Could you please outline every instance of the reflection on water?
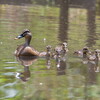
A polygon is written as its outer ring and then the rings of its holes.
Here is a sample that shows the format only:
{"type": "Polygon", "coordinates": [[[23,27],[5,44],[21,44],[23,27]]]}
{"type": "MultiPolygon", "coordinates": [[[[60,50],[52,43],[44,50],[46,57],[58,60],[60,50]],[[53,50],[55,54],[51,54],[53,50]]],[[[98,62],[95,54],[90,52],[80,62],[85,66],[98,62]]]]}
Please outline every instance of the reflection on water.
{"type": "Polygon", "coordinates": [[[100,49],[100,43],[99,36],[100,30],[99,26],[100,22],[99,9],[100,7],[99,0],[97,0],[97,5],[95,0],[82,0],[84,1],[78,0],[41,0],[8,0],[2,0],[0,3],[0,61],[0,99],[5,100],[11,100],[9,99],[18,100],[30,100],[34,98],[34,100],[39,100],[37,99],[46,100],[99,100],[100,98],[100,94],[99,96],[100,90],[99,91],[100,79],[99,74],[100,61],[94,62],[96,61],[86,61],[84,63],[83,59],[77,57],[73,55],[74,51],[84,47],[84,46],[88,46],[92,50],[96,49],[100,49]],[[27,28],[31,30],[33,38],[32,39],[32,46],[39,51],[46,51],[45,48],[47,45],[51,45],[53,48],[57,45],[65,41],[68,42],[69,53],[61,58],[53,59],[48,57],[46,58],[23,58],[25,57],[15,58],[13,54],[18,45],[22,44],[24,40],[14,41],[14,37],[22,32],[22,30],[27,28]],[[45,38],[45,43],[44,41],[45,38]]]}
{"type": "Polygon", "coordinates": [[[69,0],[63,0],[62,2],[61,0],[60,7],[60,16],[59,20],[60,18],[59,27],[59,37],[60,41],[62,41],[63,42],[68,40],[68,24],[69,10],[69,0]]]}
{"type": "Polygon", "coordinates": [[[26,67],[29,66],[31,66],[33,62],[37,61],[37,57],[33,57],[29,56],[29,57],[24,56],[26,57],[22,56],[20,57],[16,57],[17,61],[21,63],[20,64],[26,67]]]}
{"type": "Polygon", "coordinates": [[[16,57],[17,61],[21,63],[20,64],[24,66],[24,71],[19,73],[20,72],[16,72],[16,78],[18,78],[25,82],[26,80],[27,82],[30,77],[30,73],[29,66],[31,66],[33,62],[34,62],[38,59],[35,57],[26,57],[22,56],[20,57],[16,57]]]}

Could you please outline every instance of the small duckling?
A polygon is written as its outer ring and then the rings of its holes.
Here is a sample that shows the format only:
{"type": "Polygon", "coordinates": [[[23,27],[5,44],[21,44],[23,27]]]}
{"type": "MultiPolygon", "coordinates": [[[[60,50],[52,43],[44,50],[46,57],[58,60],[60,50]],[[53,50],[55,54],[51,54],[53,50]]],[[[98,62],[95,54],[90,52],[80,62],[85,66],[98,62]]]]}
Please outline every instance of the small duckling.
{"type": "Polygon", "coordinates": [[[62,44],[62,51],[60,51],[64,54],[68,52],[68,47],[67,49],[68,44],[65,42],[63,43],[62,44]]]}
{"type": "Polygon", "coordinates": [[[89,55],[87,54],[90,54],[90,52],[88,48],[89,47],[84,47],[82,50],[76,51],[73,53],[75,54],[79,57],[81,57],[85,58],[89,55]]]}
{"type": "Polygon", "coordinates": [[[62,46],[58,46],[55,48],[55,52],[56,50],[58,53],[58,50],[60,54],[63,55],[67,53],[68,52],[67,43],[65,42],[60,45],[62,46]]]}
{"type": "Polygon", "coordinates": [[[98,64],[99,66],[99,59],[100,61],[99,52],[100,51],[96,50],[88,57],[88,62],[92,64],[92,65],[96,65],[95,66],[94,68],[95,72],[99,72],[100,70],[98,64]]]}
{"type": "Polygon", "coordinates": [[[53,58],[56,59],[61,58],[61,51],[59,49],[55,49],[55,53],[53,54],[53,58]]]}
{"type": "Polygon", "coordinates": [[[46,55],[47,57],[51,57],[51,48],[53,48],[49,45],[47,46],[46,47],[47,52],[46,55]]]}
{"type": "Polygon", "coordinates": [[[99,61],[100,59],[98,50],[95,50],[93,54],[92,52],[92,54],[88,56],[88,60],[93,61],[99,61]]]}

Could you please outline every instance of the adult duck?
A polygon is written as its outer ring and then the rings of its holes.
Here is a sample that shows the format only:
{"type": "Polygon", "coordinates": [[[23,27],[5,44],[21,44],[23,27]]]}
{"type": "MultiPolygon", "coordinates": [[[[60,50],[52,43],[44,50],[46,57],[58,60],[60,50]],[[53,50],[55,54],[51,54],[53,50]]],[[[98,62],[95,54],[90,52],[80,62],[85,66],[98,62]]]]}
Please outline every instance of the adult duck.
{"type": "Polygon", "coordinates": [[[20,39],[24,37],[25,39],[25,43],[17,47],[17,49],[15,51],[15,56],[41,56],[46,55],[41,53],[40,53],[34,49],[34,48],[30,46],[30,42],[32,38],[32,36],[31,32],[27,29],[26,29],[21,33],[23,34],[21,34],[14,39],[20,39]]]}

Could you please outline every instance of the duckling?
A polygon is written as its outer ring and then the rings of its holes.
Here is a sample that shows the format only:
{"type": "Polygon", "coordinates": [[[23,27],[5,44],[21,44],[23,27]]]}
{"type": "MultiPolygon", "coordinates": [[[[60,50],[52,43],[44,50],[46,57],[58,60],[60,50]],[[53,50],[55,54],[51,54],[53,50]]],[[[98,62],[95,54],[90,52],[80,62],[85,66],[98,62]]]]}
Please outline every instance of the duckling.
{"type": "Polygon", "coordinates": [[[34,48],[30,46],[30,43],[32,36],[31,32],[27,29],[26,29],[21,33],[23,34],[21,34],[14,39],[20,39],[24,37],[25,37],[25,43],[22,45],[18,46],[17,50],[16,48],[14,55],[15,53],[15,56],[39,56],[42,54],[40,53],[34,49],[34,48]]]}
{"type": "Polygon", "coordinates": [[[99,52],[98,50],[95,50],[94,53],[93,52],[90,56],[89,54],[88,61],[88,62],[95,66],[94,68],[95,72],[99,72],[99,69],[100,71],[98,64],[99,66],[99,59],[100,61],[99,52]]]}
{"type": "Polygon", "coordinates": [[[68,52],[67,43],[65,42],[61,44],[61,46],[54,47],[56,48],[54,50],[58,52],[59,52],[60,55],[63,55],[67,53],[68,52]]]}
{"type": "Polygon", "coordinates": [[[82,50],[76,51],[73,53],[79,57],[81,57],[85,58],[89,55],[87,54],[90,54],[90,52],[88,48],[89,47],[84,47],[82,50]]]}
{"type": "Polygon", "coordinates": [[[97,50],[95,50],[93,54],[92,52],[92,54],[88,56],[88,60],[91,61],[99,61],[100,59],[99,55],[99,51],[97,50]]]}
{"type": "Polygon", "coordinates": [[[65,42],[63,43],[62,44],[62,51],[61,49],[62,54],[64,54],[68,52],[68,47],[67,49],[68,44],[65,42]]]}
{"type": "Polygon", "coordinates": [[[49,45],[47,46],[46,47],[46,51],[47,49],[46,56],[47,57],[51,57],[51,46],[49,45]]]}
{"type": "Polygon", "coordinates": [[[57,60],[58,59],[62,58],[61,57],[61,50],[59,49],[55,49],[55,52],[52,57],[57,60]]]}

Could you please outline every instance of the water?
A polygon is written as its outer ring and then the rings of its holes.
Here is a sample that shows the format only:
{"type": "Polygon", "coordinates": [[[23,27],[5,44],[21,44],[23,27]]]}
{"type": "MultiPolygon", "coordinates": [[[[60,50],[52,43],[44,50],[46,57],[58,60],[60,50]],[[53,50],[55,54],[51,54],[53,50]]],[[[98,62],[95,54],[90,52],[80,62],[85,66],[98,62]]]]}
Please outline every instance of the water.
{"type": "MultiPolygon", "coordinates": [[[[91,0],[91,3],[85,0],[84,2],[79,0],[76,2],[73,0],[69,3],[67,0],[60,2],[56,0],[48,1],[44,0],[44,2],[37,0],[30,1],[24,0],[19,1],[17,0],[14,1],[10,0],[4,0],[0,2],[0,58],[0,99],[3,100],[100,100],[100,89],[99,91],[100,84],[100,73],[95,71],[97,67],[95,63],[88,63],[77,57],[73,55],[73,51],[82,49],[84,46],[88,46],[90,50],[100,49],[100,45],[99,34],[100,30],[99,26],[100,22],[100,18],[99,9],[100,9],[99,0],[96,3],[95,0],[91,0]],[[13,54],[18,45],[22,44],[24,41],[24,39],[14,40],[15,37],[21,33],[23,29],[27,29],[31,30],[32,34],[32,38],[31,45],[37,50],[41,52],[46,50],[45,46],[50,45],[54,48],[57,45],[65,41],[68,42],[68,47],[69,51],[66,57],[60,63],[60,65],[53,59],[48,60],[44,58],[40,58],[36,59],[32,58],[16,58],[13,54]]],[[[97,65],[100,66],[100,64],[97,65]]]]}

